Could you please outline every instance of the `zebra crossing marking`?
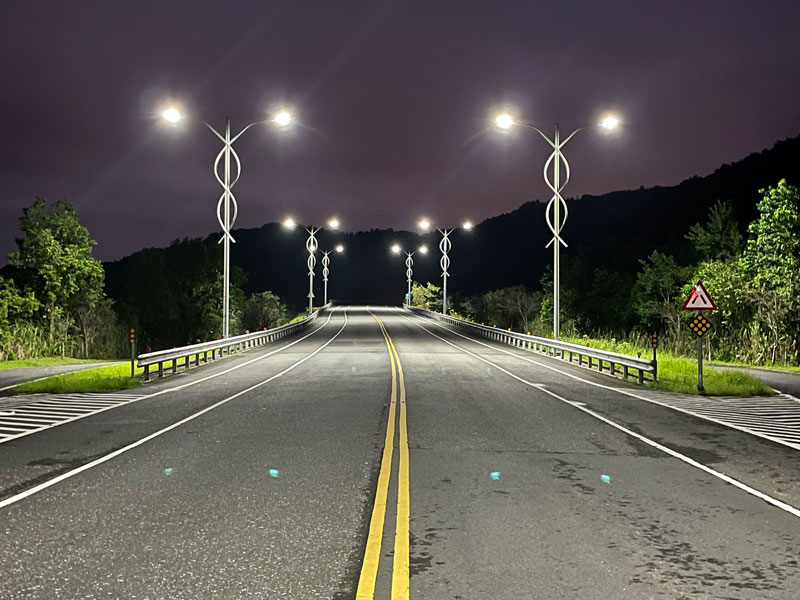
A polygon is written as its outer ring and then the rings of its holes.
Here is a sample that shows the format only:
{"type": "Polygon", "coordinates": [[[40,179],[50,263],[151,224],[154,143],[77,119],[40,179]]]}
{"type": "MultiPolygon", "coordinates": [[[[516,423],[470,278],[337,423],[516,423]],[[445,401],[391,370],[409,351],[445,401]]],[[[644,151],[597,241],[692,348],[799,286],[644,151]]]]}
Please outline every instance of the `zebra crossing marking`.
{"type": "Polygon", "coordinates": [[[656,404],[753,435],[800,451],[800,400],[788,394],[779,393],[770,397],[748,398],[700,397],[677,397],[673,396],[653,397],[641,397],[652,403],[656,404]]]}
{"type": "Polygon", "coordinates": [[[78,394],[33,394],[22,397],[17,396],[0,400],[0,444],[56,426],[105,411],[147,397],[146,395],[106,393],[80,393],[78,394]]]}

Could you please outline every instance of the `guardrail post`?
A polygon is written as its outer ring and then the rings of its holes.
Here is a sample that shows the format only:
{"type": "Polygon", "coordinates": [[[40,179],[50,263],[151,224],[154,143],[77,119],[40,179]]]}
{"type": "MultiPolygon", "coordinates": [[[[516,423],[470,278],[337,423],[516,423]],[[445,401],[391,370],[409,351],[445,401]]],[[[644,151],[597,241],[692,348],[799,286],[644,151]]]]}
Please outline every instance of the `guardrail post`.
{"type": "Polygon", "coordinates": [[[144,381],[149,383],[150,379],[150,366],[149,364],[144,366],[144,381]]]}
{"type": "Polygon", "coordinates": [[[623,365],[623,377],[626,381],[629,376],[629,370],[627,365],[623,365]]]}
{"type": "Polygon", "coordinates": [[[639,384],[643,384],[644,382],[644,374],[643,370],[639,369],[638,372],[638,382],[639,384]]]}
{"type": "Polygon", "coordinates": [[[159,361],[158,366],[158,372],[159,378],[163,378],[164,375],[163,370],[163,361],[159,361]]]}

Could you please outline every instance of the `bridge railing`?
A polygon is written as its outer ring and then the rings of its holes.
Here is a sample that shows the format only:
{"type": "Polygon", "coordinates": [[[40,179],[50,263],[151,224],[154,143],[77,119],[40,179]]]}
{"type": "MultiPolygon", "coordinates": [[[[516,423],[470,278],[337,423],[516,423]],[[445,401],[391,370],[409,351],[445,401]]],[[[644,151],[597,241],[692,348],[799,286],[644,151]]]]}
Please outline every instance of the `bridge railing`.
{"type": "Polygon", "coordinates": [[[411,311],[468,331],[472,334],[502,343],[529,350],[612,375],[625,378],[635,377],[639,384],[644,383],[645,379],[657,380],[657,361],[639,358],[562,341],[514,332],[478,324],[451,316],[405,305],[411,311]]]}
{"type": "Polygon", "coordinates": [[[253,332],[218,340],[137,355],[138,366],[144,370],[143,375],[144,381],[150,381],[151,368],[155,367],[159,378],[164,377],[165,363],[172,363],[168,368],[174,374],[181,365],[185,371],[189,369],[192,363],[196,366],[236,353],[241,352],[276,341],[299,332],[311,325],[317,318],[320,312],[331,307],[331,303],[328,303],[303,320],[271,329],[253,332]]]}

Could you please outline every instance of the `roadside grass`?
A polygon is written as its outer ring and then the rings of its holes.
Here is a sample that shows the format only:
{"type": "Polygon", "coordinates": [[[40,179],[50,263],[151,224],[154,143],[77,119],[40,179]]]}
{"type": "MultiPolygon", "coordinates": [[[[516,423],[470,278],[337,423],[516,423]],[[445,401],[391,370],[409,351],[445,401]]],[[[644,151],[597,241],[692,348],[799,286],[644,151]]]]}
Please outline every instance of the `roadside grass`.
{"type": "Polygon", "coordinates": [[[757,365],[733,361],[727,361],[713,360],[708,364],[717,364],[723,366],[741,367],[745,368],[760,369],[772,371],[777,371],[793,373],[800,373],[800,366],[796,366],[780,364],[776,364],[772,365],[768,364],[764,365],[757,365]]]}
{"type": "MultiPolygon", "coordinates": [[[[54,376],[36,381],[24,383],[12,388],[11,392],[18,393],[83,393],[111,391],[131,388],[140,386],[142,382],[139,377],[130,378],[130,363],[122,363],[54,376]]],[[[141,374],[142,369],[136,368],[136,375],[141,374]]]]}
{"type": "MultiPolygon", "coordinates": [[[[712,396],[764,396],[774,394],[774,390],[752,375],[738,371],[726,369],[716,369],[704,363],[703,375],[705,392],[701,395],[712,396]]],[[[658,360],[658,380],[647,384],[653,389],[677,393],[697,395],[697,359],[676,356],[665,352],[659,352],[657,356],[658,360]]],[[[580,338],[561,338],[565,341],[603,350],[634,356],[641,354],[642,358],[652,358],[652,348],[642,348],[625,341],[589,338],[584,336],[580,338]]]]}
{"type": "Polygon", "coordinates": [[[60,357],[47,357],[42,358],[19,360],[0,361],[0,370],[26,367],[45,366],[51,366],[75,364],[99,362],[103,362],[104,359],[80,359],[60,357]]]}
{"type": "MultiPolygon", "coordinates": [[[[740,371],[725,369],[717,369],[704,365],[703,376],[705,392],[701,395],[714,396],[765,396],[774,394],[774,390],[757,378],[749,374],[740,371]]],[[[697,394],[697,361],[689,358],[666,355],[658,355],[658,380],[650,384],[653,389],[690,394],[697,394]]]]}

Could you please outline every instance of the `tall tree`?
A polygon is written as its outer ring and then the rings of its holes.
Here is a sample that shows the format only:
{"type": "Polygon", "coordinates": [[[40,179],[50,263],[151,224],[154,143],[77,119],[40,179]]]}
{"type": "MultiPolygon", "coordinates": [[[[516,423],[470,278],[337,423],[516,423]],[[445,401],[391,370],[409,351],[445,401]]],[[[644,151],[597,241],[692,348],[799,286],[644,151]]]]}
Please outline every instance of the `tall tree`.
{"type": "Polygon", "coordinates": [[[734,205],[730,202],[723,202],[719,200],[709,210],[708,220],[705,225],[696,224],[692,226],[685,237],[692,242],[701,260],[717,260],[722,261],[734,258],[738,258],[742,250],[743,240],[736,218],[734,205]]]}
{"type": "Polygon", "coordinates": [[[758,321],[769,331],[771,360],[775,361],[781,346],[785,346],[787,355],[784,359],[792,358],[797,362],[798,354],[798,330],[800,326],[800,194],[797,187],[789,185],[784,178],[775,186],[761,191],[763,197],[757,206],[759,217],[750,224],[748,231],[750,235],[742,257],[742,264],[756,291],[755,298],[757,302],[758,321]]]}
{"type": "Polygon", "coordinates": [[[20,226],[24,236],[16,240],[19,250],[9,255],[9,263],[18,269],[21,282],[25,289],[33,291],[40,303],[48,321],[51,339],[55,335],[56,323],[65,313],[74,312],[82,307],[93,306],[103,296],[104,272],[101,262],[92,256],[92,248],[97,244],[89,235],[88,229],[80,223],[78,212],[73,204],[61,199],[49,208],[44,198],[37,197],[33,205],[23,210],[20,226]]]}

